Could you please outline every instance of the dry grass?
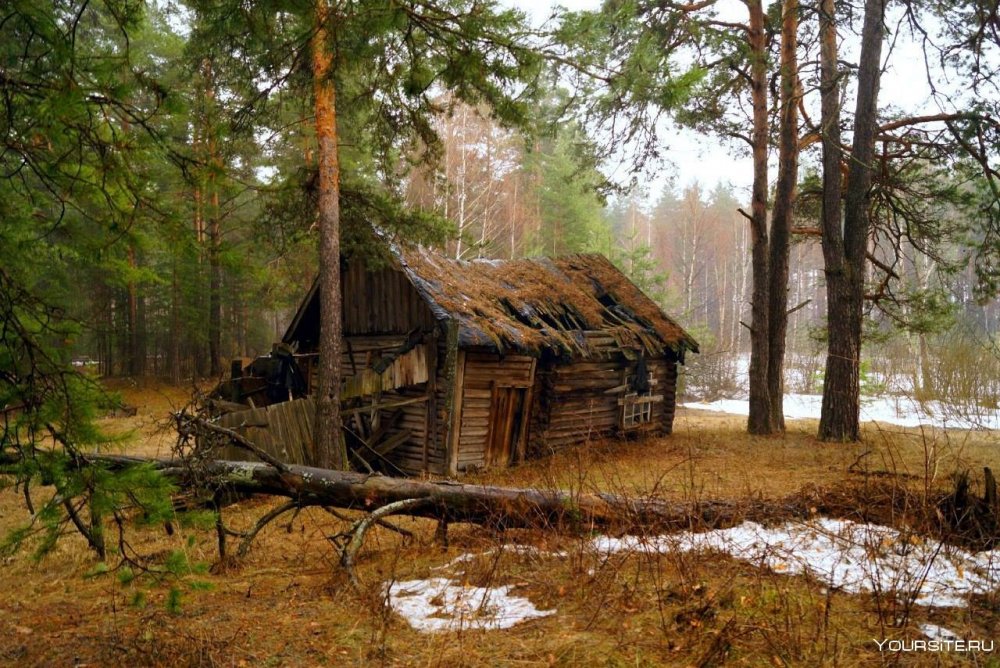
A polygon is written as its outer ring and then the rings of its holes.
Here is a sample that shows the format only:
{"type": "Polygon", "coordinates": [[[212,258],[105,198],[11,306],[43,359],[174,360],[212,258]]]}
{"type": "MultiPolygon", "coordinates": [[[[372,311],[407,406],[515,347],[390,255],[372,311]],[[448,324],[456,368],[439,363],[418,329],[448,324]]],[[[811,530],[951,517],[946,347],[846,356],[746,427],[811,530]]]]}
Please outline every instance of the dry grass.
{"type": "MultiPolygon", "coordinates": [[[[350,588],[327,538],[347,526],[319,509],[307,509],[288,524],[288,516],[264,529],[246,561],[217,573],[187,575],[180,583],[139,578],[124,585],[114,573],[88,578],[95,565],[81,537],[68,534],[53,554],[37,565],[26,551],[4,561],[0,603],[0,663],[11,665],[199,665],[296,666],[311,665],[550,666],[768,665],[773,666],[962,664],[997,665],[997,655],[927,654],[879,654],[872,638],[919,638],[916,621],[934,621],[971,638],[998,639],[1000,603],[984,598],[968,610],[907,610],[882,597],[829,592],[807,578],[776,575],[715,554],[595,556],[580,538],[527,531],[497,533],[474,526],[452,525],[448,549],[433,544],[434,523],[407,518],[394,520],[416,534],[411,542],[385,530],[374,530],[359,558],[360,593],[350,588]],[[467,552],[485,555],[450,571],[451,576],[473,585],[514,584],[516,593],[557,614],[499,632],[475,631],[421,634],[384,606],[383,582],[440,575],[436,568],[467,552]],[[511,541],[568,554],[562,558],[495,550],[511,541]],[[169,613],[165,602],[173,585],[181,590],[180,610],[169,613]]],[[[672,438],[639,442],[591,444],[511,470],[477,476],[476,481],[523,486],[557,486],[631,493],[653,492],[669,498],[780,498],[812,486],[844,489],[860,480],[885,480],[887,473],[913,489],[946,485],[951,471],[999,463],[993,434],[868,431],[863,445],[833,445],[814,442],[815,424],[793,421],[782,438],[750,438],[743,433],[742,418],[682,411],[672,438]]],[[[125,387],[125,399],[141,408],[139,416],[116,421],[131,430],[136,452],[166,454],[170,439],[156,430],[156,415],[183,401],[184,391],[125,387]]],[[[183,528],[170,535],[158,527],[131,530],[132,545],[158,562],[172,551],[183,551],[192,563],[212,564],[216,558],[214,532],[183,528]]],[[[245,528],[276,502],[258,498],[226,509],[227,523],[245,528]]],[[[0,530],[9,530],[27,517],[17,494],[0,491],[0,530]]]]}

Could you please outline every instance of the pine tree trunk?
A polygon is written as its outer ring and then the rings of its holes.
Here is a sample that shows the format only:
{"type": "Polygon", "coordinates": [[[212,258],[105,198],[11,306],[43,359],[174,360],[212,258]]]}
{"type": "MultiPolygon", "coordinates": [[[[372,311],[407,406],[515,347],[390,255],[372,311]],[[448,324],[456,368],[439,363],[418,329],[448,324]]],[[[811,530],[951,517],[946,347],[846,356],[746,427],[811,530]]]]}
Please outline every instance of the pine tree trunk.
{"type": "Polygon", "coordinates": [[[777,431],[784,431],[783,397],[784,393],[784,363],[787,329],[787,303],[789,268],[789,240],[797,177],[798,159],[798,70],[797,66],[798,0],[785,0],[782,11],[782,25],[780,79],[780,103],[781,101],[778,175],[770,233],[769,297],[770,303],[769,324],[768,389],[772,428],[777,431]]]}
{"type": "Polygon", "coordinates": [[[99,318],[101,325],[98,333],[99,349],[99,364],[100,374],[105,377],[110,377],[113,373],[113,292],[105,283],[100,286],[99,295],[101,308],[99,318]]]}
{"type": "Polygon", "coordinates": [[[211,179],[212,190],[211,199],[211,217],[209,221],[209,270],[210,274],[208,335],[210,376],[217,377],[222,374],[221,351],[221,324],[222,320],[221,307],[222,274],[221,265],[221,235],[219,217],[219,197],[215,175],[211,179]]]}
{"type": "MultiPolygon", "coordinates": [[[[197,251],[196,283],[200,285],[203,275],[203,251],[205,236],[203,174],[197,172],[193,196],[194,203],[193,218],[193,227],[197,251]]],[[[192,375],[197,377],[205,374],[205,353],[202,339],[189,334],[186,338],[187,344],[185,354],[192,366],[192,375]]],[[[201,154],[201,136],[204,132],[205,119],[203,114],[196,116],[193,141],[193,150],[196,156],[201,154]]],[[[200,313],[204,305],[202,290],[195,290],[191,298],[195,302],[190,306],[200,313]]]]}
{"type": "Polygon", "coordinates": [[[768,128],[766,53],[764,26],[764,14],[761,0],[751,0],[747,3],[750,13],[749,44],[751,52],[751,91],[753,110],[752,148],[754,168],[751,221],[752,253],[751,354],[749,372],[749,401],[748,432],[752,434],[769,434],[773,432],[768,382],[769,354],[769,248],[767,226],[767,162],[768,128]]]}
{"type": "Polygon", "coordinates": [[[147,375],[148,371],[148,338],[147,315],[147,305],[145,295],[143,289],[138,289],[137,294],[135,340],[135,348],[134,357],[136,365],[133,376],[138,377],[143,377],[147,375]]]}
{"type": "Polygon", "coordinates": [[[127,249],[127,259],[129,267],[133,274],[128,280],[126,289],[127,311],[127,318],[125,350],[127,362],[123,371],[133,378],[140,375],[139,349],[140,345],[139,337],[138,309],[138,290],[134,276],[137,266],[135,248],[130,244],[127,249]]]}
{"type": "Polygon", "coordinates": [[[169,339],[167,350],[167,373],[171,382],[176,385],[180,383],[181,375],[180,330],[180,301],[181,297],[177,265],[178,261],[176,256],[173,260],[171,290],[169,339]]]}
{"type": "Polygon", "coordinates": [[[219,377],[222,373],[221,350],[221,291],[222,287],[220,209],[220,203],[218,178],[222,168],[222,162],[219,156],[217,119],[216,114],[216,100],[213,65],[210,59],[206,59],[203,64],[205,91],[205,113],[203,118],[207,149],[207,161],[210,169],[207,182],[208,196],[208,215],[207,220],[209,275],[208,314],[209,375],[219,377]]]}
{"type": "MultiPolygon", "coordinates": [[[[843,254],[838,271],[834,272],[827,265],[828,297],[828,354],[819,437],[824,440],[853,441],[860,439],[860,392],[859,375],[864,295],[864,274],[870,224],[868,211],[877,116],[877,99],[881,73],[884,0],[867,0],[865,6],[852,151],[844,209],[843,254]]],[[[824,240],[828,230],[824,226],[824,240]]]]}
{"type": "Polygon", "coordinates": [[[837,350],[838,340],[833,329],[837,308],[842,300],[844,267],[841,202],[840,91],[838,68],[838,51],[834,0],[822,0],[819,11],[821,56],[821,118],[823,161],[823,181],[822,232],[821,240],[824,259],[829,327],[828,332],[828,350],[819,433],[821,438],[833,432],[833,424],[844,422],[838,414],[851,408],[844,405],[843,397],[835,397],[828,389],[830,368],[838,358],[846,362],[853,352],[837,350]]]}
{"type": "Polygon", "coordinates": [[[339,166],[335,84],[329,36],[330,10],[327,0],[316,0],[316,27],[312,43],[312,59],[316,129],[319,152],[319,260],[320,326],[319,369],[316,396],[317,409],[316,424],[315,460],[320,468],[347,469],[346,449],[341,434],[339,391],[341,382],[342,301],[340,267],[340,247],[339,166]]]}
{"type": "Polygon", "coordinates": [[[860,365],[860,309],[854,309],[854,281],[852,269],[845,266],[844,272],[827,275],[828,315],[828,353],[824,378],[823,398],[819,434],[820,439],[834,441],[857,441],[860,437],[859,415],[860,401],[859,369],[860,365]]]}

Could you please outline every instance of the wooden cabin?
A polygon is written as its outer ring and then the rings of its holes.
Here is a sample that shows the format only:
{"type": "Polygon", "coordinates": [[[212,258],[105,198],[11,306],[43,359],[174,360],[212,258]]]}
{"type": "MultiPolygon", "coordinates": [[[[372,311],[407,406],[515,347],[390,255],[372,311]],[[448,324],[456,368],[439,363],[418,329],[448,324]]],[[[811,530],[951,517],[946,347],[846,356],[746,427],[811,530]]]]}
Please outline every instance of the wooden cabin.
{"type": "MultiPolygon", "coordinates": [[[[392,472],[448,474],[501,466],[595,438],[651,432],[668,435],[674,419],[677,366],[689,351],[697,352],[697,342],[605,258],[596,254],[514,260],[455,261],[424,249],[393,249],[390,261],[373,268],[360,261],[344,262],[343,295],[342,415],[349,446],[364,464],[392,472]]],[[[275,453],[293,463],[310,463],[312,402],[289,385],[286,396],[294,400],[270,406],[249,373],[244,389],[231,389],[233,400],[256,405],[255,412],[224,416],[228,426],[245,427],[249,437],[284,449],[275,453]]],[[[319,320],[319,296],[315,284],[306,296],[283,337],[284,355],[294,357],[305,396],[315,383],[319,320]]]]}

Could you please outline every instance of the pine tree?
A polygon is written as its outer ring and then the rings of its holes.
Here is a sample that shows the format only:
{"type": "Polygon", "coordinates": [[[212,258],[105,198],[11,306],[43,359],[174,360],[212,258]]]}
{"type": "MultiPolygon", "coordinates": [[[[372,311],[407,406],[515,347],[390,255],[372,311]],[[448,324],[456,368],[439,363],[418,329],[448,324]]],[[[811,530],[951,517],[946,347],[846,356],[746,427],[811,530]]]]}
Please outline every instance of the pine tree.
{"type": "MultiPolygon", "coordinates": [[[[340,297],[339,265],[347,215],[342,129],[354,125],[355,135],[374,157],[369,175],[353,174],[363,208],[392,212],[394,208],[377,191],[398,174],[399,148],[417,138],[432,152],[439,146],[430,119],[441,110],[431,97],[436,89],[452,90],[456,98],[474,104],[487,103],[501,121],[517,123],[526,120],[525,91],[515,92],[512,82],[532,82],[537,56],[514,35],[524,34],[522,15],[512,11],[501,11],[493,4],[462,0],[391,3],[316,0],[313,4],[194,3],[203,30],[198,39],[208,44],[226,40],[237,63],[230,69],[242,72],[242,79],[231,86],[245,101],[245,114],[260,113],[269,99],[311,91],[318,171],[316,209],[318,215],[321,307],[320,363],[317,390],[316,460],[319,465],[348,466],[339,423],[340,297]],[[257,86],[264,79],[269,87],[262,93],[257,86]]],[[[355,233],[364,234],[371,221],[359,222],[355,233]]]]}

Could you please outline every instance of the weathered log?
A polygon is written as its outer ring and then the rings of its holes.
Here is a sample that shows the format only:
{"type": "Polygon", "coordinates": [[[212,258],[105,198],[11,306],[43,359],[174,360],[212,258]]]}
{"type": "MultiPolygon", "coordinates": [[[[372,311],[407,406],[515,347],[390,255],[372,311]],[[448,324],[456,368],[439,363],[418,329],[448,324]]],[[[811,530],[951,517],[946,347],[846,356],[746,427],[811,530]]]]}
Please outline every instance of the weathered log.
{"type": "MultiPolygon", "coordinates": [[[[573,531],[588,530],[593,527],[616,528],[620,530],[709,527],[722,526],[749,519],[804,517],[810,513],[804,503],[792,501],[769,503],[759,500],[721,500],[690,502],[674,502],[652,498],[636,498],[603,493],[596,494],[526,488],[513,488],[460,483],[448,480],[428,481],[288,465],[282,471],[265,463],[214,460],[199,463],[198,481],[210,480],[222,488],[245,494],[266,494],[290,498],[302,506],[313,505],[370,511],[405,500],[414,500],[398,513],[453,522],[467,522],[504,528],[525,527],[557,527],[573,531]]],[[[190,466],[178,461],[109,455],[89,455],[89,460],[113,467],[149,463],[182,486],[195,484],[190,466]]]]}

